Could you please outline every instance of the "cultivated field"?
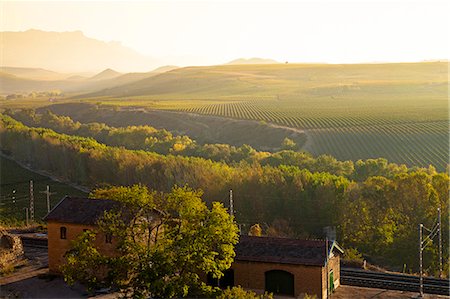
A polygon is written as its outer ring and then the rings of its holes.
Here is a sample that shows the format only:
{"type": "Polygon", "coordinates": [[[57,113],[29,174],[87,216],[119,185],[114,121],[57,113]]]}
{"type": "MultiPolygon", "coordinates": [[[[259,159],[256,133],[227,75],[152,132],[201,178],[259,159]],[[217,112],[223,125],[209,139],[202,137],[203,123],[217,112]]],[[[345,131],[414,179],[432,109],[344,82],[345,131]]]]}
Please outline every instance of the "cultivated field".
{"type": "Polygon", "coordinates": [[[260,120],[270,123],[304,130],[308,138],[302,149],[315,154],[330,154],[341,160],[351,160],[384,157],[393,162],[425,167],[431,164],[440,170],[446,169],[449,155],[449,124],[447,63],[414,63],[410,64],[318,65],[220,66],[216,67],[180,69],[128,85],[94,94],[106,97],[94,99],[106,104],[142,106],[154,109],[173,110],[238,119],[260,120]]]}
{"type": "Polygon", "coordinates": [[[316,155],[321,154],[330,154],[341,160],[351,160],[384,157],[393,162],[406,164],[410,166],[426,166],[431,163],[442,170],[448,162],[448,120],[446,103],[437,97],[416,94],[414,98],[403,97],[378,99],[364,99],[363,95],[358,96],[358,91],[352,95],[326,97],[307,98],[288,96],[270,100],[252,100],[228,103],[206,105],[179,109],[187,112],[211,115],[217,115],[231,118],[260,120],[284,126],[303,129],[308,137],[303,149],[316,155]]]}
{"type": "MultiPolygon", "coordinates": [[[[130,83],[66,99],[61,102],[83,102],[116,106],[143,107],[150,110],[166,110],[224,117],[239,120],[257,120],[278,126],[295,128],[305,134],[306,138],[297,143],[301,148],[316,155],[329,154],[341,160],[353,160],[383,157],[392,162],[415,166],[426,167],[431,164],[441,171],[447,167],[449,156],[448,62],[430,62],[422,63],[332,65],[298,64],[256,65],[230,65],[181,68],[130,83]]],[[[4,102],[4,107],[20,107],[20,101],[13,104],[4,102]]],[[[186,116],[186,125],[189,126],[190,116],[186,116]]],[[[233,135],[239,135],[240,131],[232,131],[233,135]]],[[[35,104],[42,107],[44,101],[35,104]]],[[[181,113],[179,121],[185,121],[181,113]]]]}

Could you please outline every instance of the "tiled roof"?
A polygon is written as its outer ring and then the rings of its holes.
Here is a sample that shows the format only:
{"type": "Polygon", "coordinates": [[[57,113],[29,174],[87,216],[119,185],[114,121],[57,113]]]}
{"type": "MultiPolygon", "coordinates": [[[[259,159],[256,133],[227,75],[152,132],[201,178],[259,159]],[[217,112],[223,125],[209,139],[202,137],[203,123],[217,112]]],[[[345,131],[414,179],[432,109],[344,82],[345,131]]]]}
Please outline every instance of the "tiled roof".
{"type": "MultiPolygon", "coordinates": [[[[326,246],[327,242],[324,240],[304,240],[283,238],[265,237],[257,237],[241,235],[239,242],[235,247],[236,257],[235,259],[239,261],[249,261],[288,264],[294,264],[318,266],[323,266],[326,258],[326,246]]],[[[104,212],[120,206],[120,202],[106,199],[92,199],[66,196],[43,218],[47,221],[55,221],[65,223],[75,223],[80,224],[95,225],[97,220],[102,216],[104,212]]],[[[339,246],[333,242],[329,242],[329,249],[343,253],[339,246]]],[[[155,211],[161,214],[163,212],[155,211]]]]}
{"type": "Polygon", "coordinates": [[[66,223],[73,223],[94,225],[99,218],[103,215],[104,211],[107,211],[119,206],[119,202],[106,199],[95,199],[75,197],[71,197],[65,196],[44,218],[45,221],[54,221],[66,223]]]}
{"type": "MultiPolygon", "coordinates": [[[[243,236],[242,235],[235,249],[236,253],[236,260],[241,261],[267,262],[270,263],[295,264],[321,266],[325,265],[326,255],[326,240],[303,240],[282,238],[243,236]]],[[[329,247],[334,249],[333,243],[329,241],[329,247]]]]}

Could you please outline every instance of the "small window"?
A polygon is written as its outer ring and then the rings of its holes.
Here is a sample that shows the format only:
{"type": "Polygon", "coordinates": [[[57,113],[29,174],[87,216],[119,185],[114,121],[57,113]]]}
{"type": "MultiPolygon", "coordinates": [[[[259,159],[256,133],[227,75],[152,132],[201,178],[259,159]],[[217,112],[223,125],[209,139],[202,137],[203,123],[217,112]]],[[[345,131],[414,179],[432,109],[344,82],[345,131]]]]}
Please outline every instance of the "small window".
{"type": "Polygon", "coordinates": [[[89,230],[87,229],[83,229],[83,232],[87,232],[89,230]]]}
{"type": "Polygon", "coordinates": [[[66,227],[60,227],[60,239],[66,239],[67,237],[67,231],[66,227]]]}
{"type": "Polygon", "coordinates": [[[105,242],[110,244],[111,242],[112,244],[112,235],[110,234],[106,234],[105,237],[105,242]]]}

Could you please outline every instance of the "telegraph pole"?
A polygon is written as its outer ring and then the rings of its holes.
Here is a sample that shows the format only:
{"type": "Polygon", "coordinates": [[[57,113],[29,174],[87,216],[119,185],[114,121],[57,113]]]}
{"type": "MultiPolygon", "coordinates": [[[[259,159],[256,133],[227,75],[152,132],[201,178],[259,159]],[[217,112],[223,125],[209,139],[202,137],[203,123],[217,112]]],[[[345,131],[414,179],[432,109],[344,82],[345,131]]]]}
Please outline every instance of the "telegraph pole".
{"type": "Polygon", "coordinates": [[[326,298],[328,299],[330,296],[330,285],[329,279],[328,260],[329,255],[328,248],[328,237],[326,237],[325,246],[326,244],[326,261],[325,259],[326,265],[326,298]]]}
{"type": "Polygon", "coordinates": [[[29,224],[29,218],[28,209],[26,206],[24,209],[26,213],[26,226],[30,225],[29,224]]]}
{"type": "Polygon", "coordinates": [[[229,192],[230,209],[230,215],[233,216],[234,214],[233,198],[233,194],[231,188],[229,192]]]}
{"type": "Polygon", "coordinates": [[[30,218],[31,222],[34,222],[34,201],[33,186],[33,182],[34,181],[30,180],[30,218]]]}
{"type": "Polygon", "coordinates": [[[442,278],[443,271],[442,270],[442,238],[441,221],[441,210],[442,209],[438,208],[438,226],[439,244],[439,278],[442,278]]]}
{"type": "Polygon", "coordinates": [[[46,186],[46,191],[40,191],[40,193],[46,194],[47,202],[47,213],[51,212],[50,211],[50,195],[55,194],[57,193],[55,192],[53,192],[53,193],[49,191],[49,185],[46,186]]]}
{"type": "Polygon", "coordinates": [[[420,293],[419,298],[423,298],[424,293],[423,292],[423,256],[422,258],[423,252],[422,239],[422,235],[423,223],[419,224],[419,258],[420,276],[420,293]]]}

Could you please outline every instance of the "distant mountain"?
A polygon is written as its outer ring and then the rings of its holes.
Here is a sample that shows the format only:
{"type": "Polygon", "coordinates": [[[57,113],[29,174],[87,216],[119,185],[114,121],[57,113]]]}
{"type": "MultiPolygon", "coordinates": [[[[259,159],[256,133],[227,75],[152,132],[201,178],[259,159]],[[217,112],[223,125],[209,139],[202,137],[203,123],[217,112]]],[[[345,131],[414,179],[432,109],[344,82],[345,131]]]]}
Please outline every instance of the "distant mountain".
{"type": "Polygon", "coordinates": [[[88,78],[84,76],[78,75],[73,75],[65,79],[67,80],[76,81],[87,80],[88,78]]]}
{"type": "Polygon", "coordinates": [[[22,78],[6,73],[0,72],[0,94],[19,93],[27,93],[33,91],[48,91],[67,87],[66,81],[53,81],[35,80],[22,78]]]}
{"type": "Polygon", "coordinates": [[[101,72],[90,78],[90,80],[96,81],[97,80],[103,80],[112,79],[121,76],[122,74],[109,68],[101,72]]]}
{"type": "Polygon", "coordinates": [[[97,71],[108,68],[111,68],[122,71],[127,70],[144,71],[158,66],[153,59],[144,56],[131,49],[124,46],[117,42],[106,42],[87,37],[80,31],[68,32],[49,32],[31,29],[23,32],[0,32],[0,53],[2,53],[1,64],[16,67],[39,68],[50,69],[63,72],[74,72],[97,71]]]}
{"type": "Polygon", "coordinates": [[[236,59],[225,64],[232,65],[253,64],[278,64],[280,63],[276,61],[271,59],[255,58],[246,59],[244,58],[238,58],[240,59],[236,59]]]}
{"type": "Polygon", "coordinates": [[[93,92],[105,89],[118,87],[157,75],[162,74],[162,70],[156,71],[137,73],[130,73],[122,74],[110,69],[108,69],[92,77],[88,77],[77,75],[67,75],[68,77],[63,80],[35,80],[17,76],[4,72],[0,72],[0,94],[19,93],[28,93],[32,91],[48,91],[56,89],[61,90],[65,93],[80,93],[93,92]]]}
{"type": "Polygon", "coordinates": [[[70,75],[63,74],[48,70],[40,68],[30,68],[12,67],[8,67],[2,66],[0,69],[1,72],[23,78],[35,80],[58,80],[65,79],[70,75]]]}

